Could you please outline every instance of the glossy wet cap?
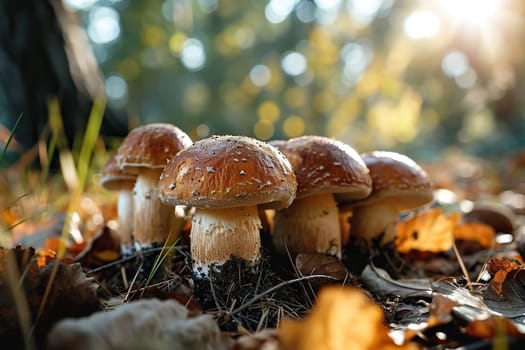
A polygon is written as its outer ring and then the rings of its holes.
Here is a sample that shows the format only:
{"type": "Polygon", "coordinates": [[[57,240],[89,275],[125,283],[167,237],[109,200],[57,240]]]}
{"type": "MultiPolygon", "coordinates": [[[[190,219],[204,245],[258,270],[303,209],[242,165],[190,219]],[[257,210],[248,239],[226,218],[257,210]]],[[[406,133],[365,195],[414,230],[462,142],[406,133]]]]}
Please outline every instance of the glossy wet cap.
{"type": "Polygon", "coordinates": [[[372,185],[370,174],[365,164],[357,152],[350,146],[340,141],[321,136],[302,136],[284,141],[280,140],[270,141],[271,145],[279,149],[289,160],[295,173],[298,185],[297,198],[306,197],[310,195],[325,193],[333,193],[337,201],[342,202],[363,198],[369,195],[372,185]]]}
{"type": "Polygon", "coordinates": [[[297,185],[293,171],[290,164],[284,155],[275,148],[263,142],[248,137],[225,135],[206,138],[181,151],[171,159],[161,175],[159,183],[160,197],[164,203],[174,205],[180,204],[204,208],[225,208],[254,205],[259,205],[263,208],[274,208],[278,209],[288,207],[295,197],[297,185]]]}
{"type": "Polygon", "coordinates": [[[118,165],[115,154],[109,158],[105,165],[100,174],[99,181],[100,184],[104,189],[112,191],[127,190],[131,190],[135,183],[136,179],[136,175],[123,172],[118,165]]]}
{"type": "Polygon", "coordinates": [[[140,126],[132,130],[123,141],[116,155],[117,161],[122,170],[126,172],[135,173],[144,168],[164,168],[168,159],[172,157],[181,150],[191,145],[192,141],[187,134],[172,124],[164,123],[153,123],[140,126]]]}
{"type": "Polygon", "coordinates": [[[394,200],[396,207],[400,210],[407,210],[415,208],[431,202],[433,198],[433,185],[431,180],[425,171],[415,162],[410,158],[400,153],[384,151],[375,151],[368,153],[360,155],[370,171],[373,184],[372,192],[369,197],[355,204],[358,205],[367,205],[380,200],[394,200]]]}

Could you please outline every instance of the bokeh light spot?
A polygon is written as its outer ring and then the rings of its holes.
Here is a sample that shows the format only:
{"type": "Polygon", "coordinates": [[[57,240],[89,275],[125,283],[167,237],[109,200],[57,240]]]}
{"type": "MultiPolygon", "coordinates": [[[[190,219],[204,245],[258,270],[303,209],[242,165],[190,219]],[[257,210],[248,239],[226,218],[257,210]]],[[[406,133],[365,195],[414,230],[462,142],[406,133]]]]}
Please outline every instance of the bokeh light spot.
{"type": "Polygon", "coordinates": [[[186,34],[182,32],[177,32],[173,34],[172,34],[169,39],[169,47],[172,53],[179,55],[181,52],[183,48],[184,44],[188,38],[186,34]]]}
{"type": "Polygon", "coordinates": [[[166,33],[158,26],[147,26],[140,34],[142,43],[146,46],[153,47],[158,47],[164,44],[164,41],[166,37],[166,33]]]}
{"type": "Polygon", "coordinates": [[[284,55],[281,62],[281,67],[285,73],[291,76],[296,76],[300,75],[306,71],[307,66],[307,62],[305,56],[297,52],[289,52],[284,55]]]}
{"type": "Polygon", "coordinates": [[[273,136],[274,132],[274,126],[272,122],[267,120],[260,120],[255,123],[254,128],[254,134],[258,139],[263,140],[267,140],[271,138],[273,136]]]}
{"type": "Polygon", "coordinates": [[[440,22],[437,16],[433,13],[428,11],[419,10],[414,12],[407,17],[404,22],[404,29],[405,33],[409,38],[414,39],[420,39],[429,38],[434,36],[438,34],[440,29],[440,22]]]}
{"type": "Polygon", "coordinates": [[[257,112],[260,119],[261,120],[265,120],[270,122],[274,122],[278,120],[280,115],[280,109],[278,105],[274,102],[270,101],[266,101],[262,103],[258,106],[257,112]]]}
{"type": "Polygon", "coordinates": [[[452,51],[446,55],[443,59],[441,64],[443,72],[448,76],[453,77],[457,77],[461,75],[466,73],[469,68],[469,64],[468,59],[465,54],[459,51],[452,51]]]}
{"type": "Polygon", "coordinates": [[[186,68],[193,71],[199,70],[203,68],[205,64],[206,60],[206,56],[203,45],[200,40],[194,38],[190,38],[184,42],[181,54],[181,61],[186,68]]]}
{"type": "Polygon", "coordinates": [[[280,23],[287,19],[290,14],[293,10],[297,0],[270,0],[270,1],[265,8],[265,16],[267,20],[271,23],[275,24],[280,23]]]}
{"type": "Polygon", "coordinates": [[[127,101],[128,93],[128,86],[125,80],[120,76],[116,74],[111,74],[106,78],[105,83],[105,89],[107,96],[114,107],[120,107],[124,106],[127,101]]]}
{"type": "Polygon", "coordinates": [[[93,7],[89,13],[88,35],[93,42],[99,44],[105,44],[116,40],[119,36],[121,31],[119,21],[120,17],[117,11],[110,7],[102,7],[93,7]]]}
{"type": "Polygon", "coordinates": [[[267,66],[259,64],[252,68],[249,74],[250,79],[254,85],[259,86],[257,87],[262,87],[266,85],[270,82],[271,78],[271,72],[270,70],[267,66]]]}
{"type": "Polygon", "coordinates": [[[284,120],[283,125],[283,130],[287,137],[292,138],[290,137],[295,137],[299,136],[303,134],[305,129],[305,124],[304,119],[299,116],[294,116],[296,115],[288,117],[284,120]]]}
{"type": "Polygon", "coordinates": [[[196,133],[199,138],[204,138],[209,136],[210,130],[208,125],[204,124],[199,124],[196,128],[196,133]]]}

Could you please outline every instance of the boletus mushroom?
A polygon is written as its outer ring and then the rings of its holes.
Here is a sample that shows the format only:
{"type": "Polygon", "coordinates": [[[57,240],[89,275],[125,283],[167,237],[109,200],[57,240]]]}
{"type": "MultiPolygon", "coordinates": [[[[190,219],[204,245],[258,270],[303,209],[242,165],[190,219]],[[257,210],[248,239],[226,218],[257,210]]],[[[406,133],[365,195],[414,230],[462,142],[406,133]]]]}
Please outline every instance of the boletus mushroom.
{"type": "Polygon", "coordinates": [[[295,197],[297,185],[293,171],[286,157],[274,147],[249,137],[224,135],[226,136],[213,136],[199,141],[175,155],[164,170],[159,182],[160,195],[162,202],[173,205],[180,204],[195,207],[190,236],[191,253],[194,263],[194,271],[206,275],[213,265],[218,269],[233,256],[244,260],[253,265],[260,261],[260,235],[261,223],[258,213],[258,207],[279,209],[289,206],[295,197]]]}
{"type": "Polygon", "coordinates": [[[340,141],[321,136],[303,136],[283,141],[273,141],[269,143],[278,148],[289,160],[295,173],[298,185],[296,199],[288,208],[276,211],[273,224],[274,228],[272,236],[275,249],[278,253],[285,254],[287,250],[293,258],[300,253],[309,253],[314,252],[330,254],[341,258],[342,248],[339,213],[337,202],[344,202],[364,198],[370,194],[372,183],[368,169],[355,149],[340,141]]]}
{"type": "Polygon", "coordinates": [[[134,199],[134,234],[135,242],[139,249],[156,244],[163,244],[170,232],[171,227],[175,225],[175,212],[174,208],[166,205],[160,201],[158,187],[159,178],[169,159],[183,149],[191,145],[192,141],[188,135],[174,125],[165,123],[153,123],[140,126],[132,130],[123,141],[117,152],[116,159],[121,169],[127,173],[136,174],[137,178],[133,191],[134,199]]]}
{"type": "Polygon", "coordinates": [[[105,189],[111,191],[118,191],[117,204],[118,226],[118,234],[121,246],[121,253],[128,256],[133,250],[133,237],[132,233],[133,227],[133,195],[132,191],[136,181],[136,175],[126,173],[120,169],[117,163],[115,155],[109,158],[100,174],[99,183],[105,189]]]}
{"type": "Polygon", "coordinates": [[[380,239],[382,244],[392,242],[395,236],[394,228],[399,219],[401,213],[414,209],[429,203],[433,200],[433,185],[426,172],[414,161],[405,155],[394,152],[382,151],[375,151],[360,155],[370,171],[373,185],[371,194],[367,198],[352,203],[353,214],[350,220],[351,224],[351,235],[364,238],[368,243],[375,239],[380,239]]]}

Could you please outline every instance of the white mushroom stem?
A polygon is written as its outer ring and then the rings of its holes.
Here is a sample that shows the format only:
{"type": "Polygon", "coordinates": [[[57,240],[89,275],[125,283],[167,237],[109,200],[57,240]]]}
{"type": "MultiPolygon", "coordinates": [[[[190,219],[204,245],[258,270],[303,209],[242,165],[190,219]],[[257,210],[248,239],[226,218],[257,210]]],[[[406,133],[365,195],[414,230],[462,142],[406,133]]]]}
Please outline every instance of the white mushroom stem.
{"type": "Polygon", "coordinates": [[[170,230],[173,226],[174,214],[174,208],[166,205],[161,202],[159,198],[159,193],[157,188],[160,175],[162,169],[154,169],[141,172],[138,176],[133,190],[134,194],[134,234],[135,242],[140,249],[155,243],[163,244],[167,237],[169,236],[170,230]]]}
{"type": "Polygon", "coordinates": [[[219,209],[210,209],[196,208],[192,221],[192,226],[190,235],[191,243],[191,254],[194,261],[194,270],[206,274],[211,265],[221,266],[233,256],[245,260],[251,264],[256,264],[260,258],[260,230],[262,226],[256,206],[250,206],[248,207],[242,207],[219,209]]]}
{"type": "Polygon", "coordinates": [[[351,219],[351,234],[364,239],[369,242],[380,237],[383,234],[381,241],[383,245],[390,242],[394,239],[394,231],[390,230],[387,230],[387,227],[394,225],[398,222],[399,218],[400,212],[393,204],[386,201],[380,201],[367,205],[354,207],[353,211],[353,215],[351,219]]]}
{"type": "Polygon", "coordinates": [[[341,258],[341,238],[339,216],[337,205],[331,192],[325,194],[320,194],[297,199],[288,208],[280,210],[275,213],[274,222],[273,243],[278,253],[286,255],[288,251],[293,258],[300,253],[316,252],[334,255],[341,258]]]}
{"type": "Polygon", "coordinates": [[[118,231],[121,244],[121,249],[123,253],[127,253],[131,252],[133,245],[133,238],[132,234],[133,228],[133,193],[128,190],[122,190],[118,192],[117,207],[117,211],[119,223],[119,227],[118,231]]]}

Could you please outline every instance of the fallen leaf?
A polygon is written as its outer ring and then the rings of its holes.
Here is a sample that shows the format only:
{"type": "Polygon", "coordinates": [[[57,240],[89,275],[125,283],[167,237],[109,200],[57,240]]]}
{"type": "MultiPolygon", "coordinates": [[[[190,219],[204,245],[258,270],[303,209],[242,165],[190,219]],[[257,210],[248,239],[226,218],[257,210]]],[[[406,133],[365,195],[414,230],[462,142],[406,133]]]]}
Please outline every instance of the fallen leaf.
{"type": "Polygon", "coordinates": [[[408,253],[412,251],[417,251],[437,253],[449,250],[453,246],[454,240],[453,231],[459,222],[461,217],[458,212],[454,212],[449,215],[445,215],[441,208],[435,208],[417,213],[413,216],[397,224],[397,232],[395,242],[396,249],[401,253],[408,253]]]}
{"type": "Polygon", "coordinates": [[[312,253],[301,253],[297,255],[295,261],[297,270],[303,275],[322,275],[332,277],[329,279],[325,279],[321,278],[310,281],[318,287],[338,281],[343,281],[351,276],[348,271],[341,261],[341,260],[336,257],[320,253],[314,252],[312,253]]]}
{"type": "MultiPolygon", "coordinates": [[[[519,265],[516,261],[504,258],[493,258],[489,260],[487,271],[493,275],[489,285],[492,291],[494,291],[500,299],[517,299],[512,295],[504,295],[504,283],[513,284],[513,281],[518,282],[516,286],[517,290],[521,290],[524,297],[525,297],[525,290],[518,277],[523,278],[525,274],[520,274],[518,273],[525,270],[525,266],[519,265]]],[[[516,291],[515,287],[509,289],[516,291]]]]}
{"type": "Polygon", "coordinates": [[[519,331],[513,321],[497,315],[493,315],[483,320],[472,320],[465,328],[465,333],[470,336],[483,339],[494,339],[498,337],[503,337],[507,338],[511,336],[518,338],[524,338],[525,334],[519,331]]]}
{"type": "Polygon", "coordinates": [[[330,286],[321,290],[311,313],[302,320],[284,319],[279,328],[279,339],[282,350],[348,350],[354,350],[418,349],[414,343],[410,343],[403,346],[397,346],[388,335],[389,330],[385,323],[382,309],[376,304],[361,290],[351,287],[338,287],[330,286]]]}
{"type": "Polygon", "coordinates": [[[75,258],[75,261],[80,262],[83,267],[94,268],[119,259],[120,257],[120,243],[111,230],[106,225],[89,243],[75,258]]]}
{"type": "Polygon", "coordinates": [[[484,249],[494,247],[496,243],[495,236],[496,238],[496,233],[493,227],[482,223],[474,222],[468,222],[457,225],[454,229],[453,233],[455,240],[471,241],[479,243],[480,247],[484,249]]]}
{"type": "Polygon", "coordinates": [[[108,350],[127,349],[131,350],[154,349],[211,349],[224,350],[229,349],[231,343],[230,339],[221,334],[219,327],[211,315],[201,315],[194,317],[188,317],[188,310],[178,302],[172,300],[160,301],[156,299],[146,299],[119,305],[115,309],[103,312],[98,312],[86,318],[62,320],[53,328],[48,337],[48,350],[64,350],[68,349],[85,350],[95,349],[100,350],[108,350]]]}
{"type": "Polygon", "coordinates": [[[34,249],[17,247],[12,249],[0,249],[0,343],[7,348],[20,348],[23,343],[19,320],[20,299],[24,303],[28,313],[29,321],[34,328],[34,334],[37,344],[41,346],[45,336],[54,323],[66,317],[78,317],[88,315],[99,309],[101,304],[96,294],[97,287],[90,278],[86,277],[78,264],[67,265],[55,259],[40,269],[34,249]],[[16,281],[12,281],[6,269],[14,267],[12,265],[8,266],[12,261],[16,262],[16,281]],[[12,283],[17,283],[17,287],[22,295],[22,299],[14,298],[12,291],[12,283]],[[44,297],[46,289],[48,293],[45,300],[44,297]]]}

